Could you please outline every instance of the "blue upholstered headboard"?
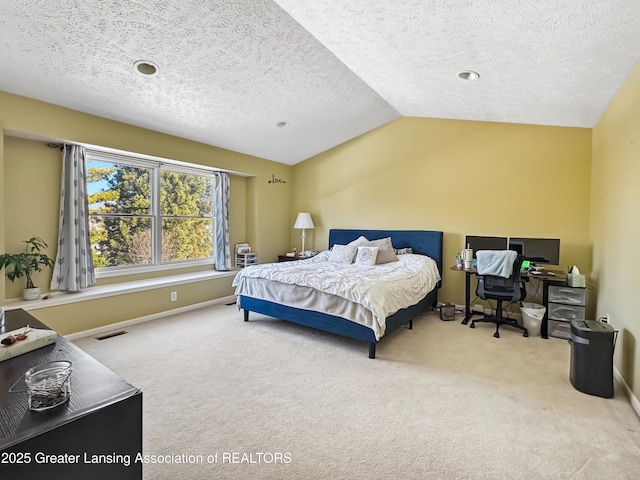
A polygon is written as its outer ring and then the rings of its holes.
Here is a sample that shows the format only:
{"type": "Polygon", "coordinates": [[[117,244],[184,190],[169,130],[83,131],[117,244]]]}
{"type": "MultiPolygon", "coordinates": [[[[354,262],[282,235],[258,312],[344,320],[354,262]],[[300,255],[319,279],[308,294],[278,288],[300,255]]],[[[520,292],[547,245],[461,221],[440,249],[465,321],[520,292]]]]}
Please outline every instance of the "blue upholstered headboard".
{"type": "Polygon", "coordinates": [[[437,262],[440,273],[442,274],[443,240],[443,232],[439,231],[413,230],[365,230],[343,229],[331,229],[329,233],[329,246],[331,247],[335,244],[346,244],[356,239],[361,236],[365,236],[368,240],[373,240],[390,237],[394,248],[400,248],[411,247],[415,253],[426,255],[432,258],[437,262]]]}

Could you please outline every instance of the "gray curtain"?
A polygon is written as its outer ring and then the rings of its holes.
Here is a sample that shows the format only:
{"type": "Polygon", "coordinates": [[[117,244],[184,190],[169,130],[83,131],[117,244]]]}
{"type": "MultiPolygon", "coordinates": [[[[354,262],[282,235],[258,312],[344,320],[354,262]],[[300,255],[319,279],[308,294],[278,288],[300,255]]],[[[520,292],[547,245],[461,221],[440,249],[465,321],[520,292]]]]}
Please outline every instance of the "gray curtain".
{"type": "Polygon", "coordinates": [[[214,191],[215,199],[214,203],[215,217],[215,258],[217,270],[230,270],[232,267],[232,261],[230,252],[229,237],[229,189],[230,177],[228,173],[224,172],[217,172],[215,178],[215,184],[214,191]]]}
{"type": "Polygon", "coordinates": [[[63,149],[63,162],[59,226],[58,249],[50,289],[74,292],[96,284],[89,234],[88,204],[84,147],[77,145],[65,145],[63,149]]]}

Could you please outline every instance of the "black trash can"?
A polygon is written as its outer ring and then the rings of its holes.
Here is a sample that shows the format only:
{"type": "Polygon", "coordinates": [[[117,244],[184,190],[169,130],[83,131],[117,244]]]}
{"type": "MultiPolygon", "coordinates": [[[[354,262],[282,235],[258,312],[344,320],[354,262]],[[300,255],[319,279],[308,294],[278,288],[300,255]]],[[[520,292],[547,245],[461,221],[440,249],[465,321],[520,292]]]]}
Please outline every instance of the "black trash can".
{"type": "Polygon", "coordinates": [[[570,381],[577,390],[588,394],[606,398],[614,397],[613,384],[613,356],[615,344],[615,332],[612,326],[606,323],[590,320],[571,320],[571,337],[569,341],[571,348],[570,381]]]}

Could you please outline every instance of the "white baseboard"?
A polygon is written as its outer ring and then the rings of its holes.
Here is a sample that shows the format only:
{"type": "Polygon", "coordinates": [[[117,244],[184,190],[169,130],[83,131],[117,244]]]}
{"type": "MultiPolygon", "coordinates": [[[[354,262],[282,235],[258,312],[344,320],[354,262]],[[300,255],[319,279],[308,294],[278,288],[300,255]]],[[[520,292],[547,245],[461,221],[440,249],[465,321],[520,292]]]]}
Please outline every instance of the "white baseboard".
{"type": "Polygon", "coordinates": [[[101,335],[106,333],[115,331],[135,325],[162,318],[169,316],[218,304],[236,302],[236,295],[232,295],[209,301],[186,306],[128,320],[99,327],[92,329],[65,335],[67,339],[72,341],[78,339],[93,336],[101,335]]]}
{"type": "Polygon", "coordinates": [[[640,417],[640,402],[626,382],[624,378],[616,367],[614,365],[614,377],[617,382],[621,385],[628,397],[630,401],[632,407],[638,416],[640,417]]]}

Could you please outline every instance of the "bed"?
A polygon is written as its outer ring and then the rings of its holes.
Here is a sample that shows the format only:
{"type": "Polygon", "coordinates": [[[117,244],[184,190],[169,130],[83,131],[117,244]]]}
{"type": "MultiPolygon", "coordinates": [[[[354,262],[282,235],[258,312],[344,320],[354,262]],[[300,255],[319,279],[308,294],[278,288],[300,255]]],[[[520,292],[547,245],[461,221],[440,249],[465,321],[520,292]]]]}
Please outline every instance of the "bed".
{"type": "MultiPolygon", "coordinates": [[[[323,263],[332,252],[321,252],[318,256],[304,260],[248,267],[237,274],[233,282],[238,300],[238,304],[244,314],[244,321],[249,321],[249,312],[254,312],[369,343],[369,358],[375,358],[377,343],[402,326],[412,329],[412,319],[437,304],[437,292],[441,285],[443,232],[420,230],[375,230],[331,229],[329,236],[329,246],[349,244],[363,236],[370,240],[390,238],[394,249],[412,248],[413,255],[398,255],[398,259],[406,263],[406,269],[413,268],[414,263],[428,261],[434,276],[429,282],[427,293],[421,291],[428,287],[422,284],[420,292],[412,285],[407,292],[398,291],[393,296],[395,302],[400,301],[410,302],[398,309],[384,305],[375,295],[375,285],[371,289],[372,295],[368,301],[371,305],[361,305],[348,299],[348,293],[335,291],[335,282],[329,285],[328,293],[317,292],[312,285],[303,287],[282,282],[287,269],[295,269],[300,277],[307,277],[317,284],[329,283],[322,275],[323,266],[332,262],[323,263]],[[393,312],[380,321],[380,317],[387,307],[393,312]],[[313,295],[315,304],[308,303],[313,295]],[[319,307],[316,295],[320,295],[319,307]]],[[[413,275],[404,272],[405,265],[394,261],[386,269],[406,278],[413,275]]],[[[352,290],[340,283],[342,289],[352,290]]]]}

